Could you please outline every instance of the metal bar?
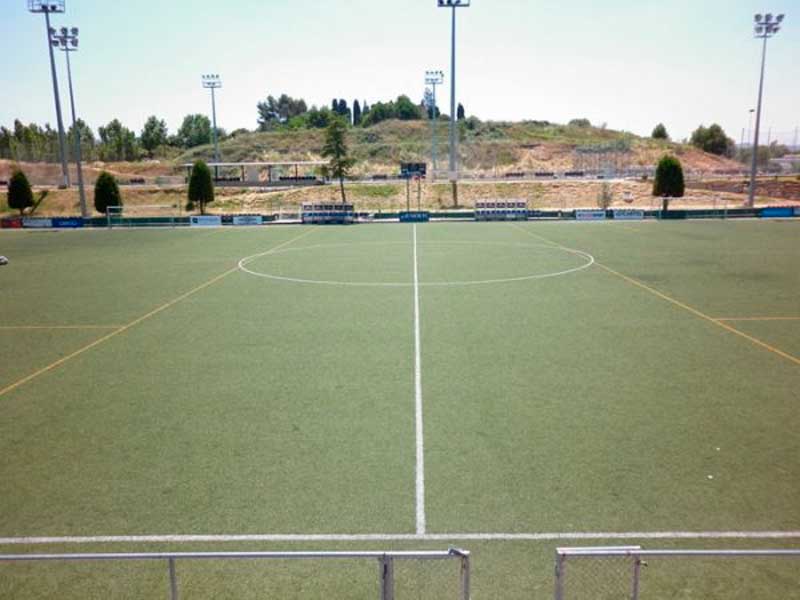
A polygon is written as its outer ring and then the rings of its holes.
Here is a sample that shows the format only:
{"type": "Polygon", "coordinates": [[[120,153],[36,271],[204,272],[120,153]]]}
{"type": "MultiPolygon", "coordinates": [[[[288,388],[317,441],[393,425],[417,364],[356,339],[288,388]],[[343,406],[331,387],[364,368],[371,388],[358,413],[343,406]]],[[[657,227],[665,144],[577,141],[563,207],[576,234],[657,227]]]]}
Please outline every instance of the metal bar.
{"type": "Polygon", "coordinates": [[[639,600],[640,577],[641,571],[641,559],[637,555],[634,558],[632,600],[639,600]]]}
{"type": "Polygon", "coordinates": [[[565,565],[566,565],[567,554],[557,551],[555,571],[555,587],[554,600],[563,600],[564,576],[565,565]]]}
{"type": "Polygon", "coordinates": [[[404,560],[426,559],[437,560],[447,560],[459,555],[469,555],[469,552],[455,551],[338,551],[325,552],[319,551],[307,552],[303,551],[293,552],[187,552],[165,553],[104,553],[48,554],[0,554],[0,562],[29,561],[90,561],[113,560],[166,560],[170,559],[191,560],[216,559],[337,559],[388,558],[404,560]]]}
{"type": "Polygon", "coordinates": [[[394,584],[393,561],[391,557],[385,555],[379,559],[380,571],[380,600],[394,600],[394,584]]]}
{"type": "Polygon", "coordinates": [[[461,556],[461,600],[470,600],[471,590],[471,567],[469,554],[461,556]]]}
{"type": "Polygon", "coordinates": [[[45,8],[44,12],[46,21],[46,30],[50,61],[56,111],[61,159],[63,183],[64,187],[70,187],[70,182],[66,154],[66,149],[63,122],[60,99],[58,89],[58,83],[53,48],[50,37],[50,27],[49,10],[45,8]]]}
{"type": "Polygon", "coordinates": [[[559,555],[572,558],[624,556],[655,557],[682,557],[695,556],[718,557],[722,558],[727,557],[800,557],[800,549],[754,550],[605,550],[583,549],[559,549],[559,555]]]}
{"type": "Polygon", "coordinates": [[[170,584],[170,596],[171,600],[178,600],[178,588],[176,572],[175,563],[175,559],[171,557],[168,561],[170,584]]]}

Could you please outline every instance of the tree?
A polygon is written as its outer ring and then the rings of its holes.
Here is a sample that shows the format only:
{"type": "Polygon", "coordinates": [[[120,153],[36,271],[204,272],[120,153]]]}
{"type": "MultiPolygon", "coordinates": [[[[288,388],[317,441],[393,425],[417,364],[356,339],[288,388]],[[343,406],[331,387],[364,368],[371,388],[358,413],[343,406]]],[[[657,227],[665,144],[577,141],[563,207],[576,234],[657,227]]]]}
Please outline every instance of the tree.
{"type": "Polygon", "coordinates": [[[177,136],[180,145],[185,148],[190,148],[211,143],[212,132],[211,129],[211,122],[207,116],[200,114],[192,114],[185,117],[179,130],[177,136]]]}
{"type": "Polygon", "coordinates": [[[321,155],[329,159],[329,163],[323,167],[322,172],[325,177],[339,179],[342,201],[346,203],[346,197],[344,185],[344,178],[348,176],[356,160],[349,156],[347,144],[347,124],[342,118],[334,116],[326,130],[325,139],[321,155]]]}
{"type": "Polygon", "coordinates": [[[155,116],[150,116],[147,120],[142,131],[140,138],[142,147],[147,151],[150,158],[152,158],[156,149],[159,147],[167,144],[168,136],[167,126],[164,120],[160,120],[155,116]]]}
{"type": "Polygon", "coordinates": [[[95,184],[94,195],[94,205],[96,210],[100,213],[107,214],[108,208],[112,206],[122,206],[122,200],[116,180],[110,173],[104,171],[99,174],[95,184]]]}
{"type": "Polygon", "coordinates": [[[214,201],[214,190],[212,178],[210,170],[204,161],[198,160],[194,165],[190,176],[188,192],[189,207],[190,211],[197,202],[199,204],[201,215],[205,213],[205,205],[214,201]]]}
{"type": "Polygon", "coordinates": [[[707,128],[701,125],[692,133],[690,143],[706,152],[721,156],[732,156],[735,150],[735,143],[732,139],[728,138],[721,126],[717,124],[713,124],[707,128]]]}
{"type": "Polygon", "coordinates": [[[680,161],[675,156],[665,155],[659,162],[656,171],[654,185],[652,195],[656,197],[663,197],[663,211],[668,210],[668,206],[669,198],[679,198],[684,196],[685,186],[683,171],[680,161]]]}
{"type": "Polygon", "coordinates": [[[399,96],[394,104],[394,118],[402,120],[417,120],[422,119],[423,113],[418,105],[411,101],[409,97],[405,95],[399,96]]]}
{"type": "Polygon", "coordinates": [[[659,123],[654,129],[651,135],[653,139],[665,140],[669,140],[669,136],[665,127],[663,123],[659,123]]]}
{"type": "Polygon", "coordinates": [[[356,98],[353,105],[353,125],[356,126],[360,125],[362,120],[362,113],[360,103],[356,98]]]}
{"type": "Polygon", "coordinates": [[[274,96],[269,95],[266,100],[257,104],[258,118],[258,127],[259,131],[266,131],[273,127],[275,124],[284,123],[295,117],[305,114],[308,110],[306,103],[303,99],[299,98],[296,99],[284,93],[277,100],[274,96]]]}
{"type": "Polygon", "coordinates": [[[8,207],[19,211],[21,216],[25,209],[33,206],[34,202],[32,190],[29,182],[24,172],[20,170],[16,170],[12,175],[8,183],[8,207]]]}
{"type": "Polygon", "coordinates": [[[98,132],[101,144],[100,143],[99,153],[101,160],[108,161],[132,161],[137,159],[139,155],[139,150],[137,145],[135,133],[123,126],[118,119],[114,119],[104,127],[102,126],[98,128],[98,132]]]}
{"type": "Polygon", "coordinates": [[[457,120],[461,121],[465,120],[466,116],[465,114],[465,110],[462,104],[460,103],[458,104],[457,113],[457,120]]]}
{"type": "Polygon", "coordinates": [[[590,120],[585,118],[577,118],[569,121],[568,125],[573,127],[584,128],[590,128],[591,124],[590,120]]]}

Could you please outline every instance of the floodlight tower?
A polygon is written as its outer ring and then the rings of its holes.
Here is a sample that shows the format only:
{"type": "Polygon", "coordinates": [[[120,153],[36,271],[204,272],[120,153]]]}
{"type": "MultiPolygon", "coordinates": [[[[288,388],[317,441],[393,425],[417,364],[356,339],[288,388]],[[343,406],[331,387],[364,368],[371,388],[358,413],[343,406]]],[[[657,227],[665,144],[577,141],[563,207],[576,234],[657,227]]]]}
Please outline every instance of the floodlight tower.
{"type": "Polygon", "coordinates": [[[56,111],[57,119],[61,163],[62,167],[62,184],[65,188],[70,186],[69,172],[67,164],[65,139],[58,86],[53,47],[51,44],[50,35],[53,30],[50,25],[50,13],[65,13],[65,0],[28,0],[28,10],[33,13],[41,13],[45,15],[47,38],[56,111]]]}
{"type": "Polygon", "coordinates": [[[448,8],[452,10],[451,23],[451,97],[449,143],[449,175],[452,185],[454,203],[457,204],[457,184],[458,176],[457,153],[456,118],[456,9],[461,8],[466,8],[470,6],[472,0],[437,0],[439,8],[448,8]]]}
{"type": "Polygon", "coordinates": [[[751,208],[755,203],[756,181],[758,162],[758,148],[764,80],[767,40],[777,34],[784,19],[784,15],[780,14],[775,17],[770,13],[764,15],[756,14],[754,18],[755,23],[754,28],[754,36],[758,39],[763,39],[761,68],[758,101],[756,112],[756,121],[754,138],[752,148],[752,160],[748,204],[751,208]]]}
{"type": "Polygon", "coordinates": [[[214,152],[215,162],[219,163],[220,159],[216,119],[215,96],[215,90],[221,88],[222,84],[220,76],[217,74],[207,74],[202,76],[202,83],[203,87],[211,90],[212,106],[213,132],[214,152]]]}
{"type": "Polygon", "coordinates": [[[65,53],[68,73],[68,83],[70,98],[73,131],[75,136],[75,153],[79,190],[81,214],[84,219],[88,217],[87,205],[82,171],[81,142],[80,132],[77,122],[74,96],[71,73],[70,53],[78,50],[78,36],[79,32],[78,28],[72,28],[62,27],[58,33],[53,29],[50,30],[50,41],[52,47],[57,47],[65,53]]]}
{"type": "Polygon", "coordinates": [[[435,181],[437,166],[437,150],[436,127],[437,117],[436,86],[444,83],[444,73],[441,71],[426,71],[425,84],[431,86],[431,94],[429,107],[432,133],[432,148],[431,152],[432,160],[432,180],[435,181]]]}

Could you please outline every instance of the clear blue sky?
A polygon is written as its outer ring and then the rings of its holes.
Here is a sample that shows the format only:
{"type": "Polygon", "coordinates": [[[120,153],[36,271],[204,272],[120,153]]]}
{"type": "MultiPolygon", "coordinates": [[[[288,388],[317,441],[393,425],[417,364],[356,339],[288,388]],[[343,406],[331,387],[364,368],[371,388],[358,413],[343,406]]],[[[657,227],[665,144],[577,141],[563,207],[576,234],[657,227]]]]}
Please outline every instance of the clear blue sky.
{"type": "MultiPolygon", "coordinates": [[[[760,48],[751,33],[752,15],[757,12],[788,13],[783,32],[769,42],[764,126],[790,133],[800,122],[800,5],[794,0],[682,0],[473,0],[473,7],[459,11],[458,98],[472,115],[493,120],[544,119],[563,123],[576,116],[645,135],[661,120],[675,139],[687,136],[699,123],[719,122],[738,142],[756,98],[760,48]]],[[[219,73],[225,82],[218,101],[219,125],[229,130],[256,127],[256,101],[285,92],[325,106],[334,98],[380,100],[407,93],[416,101],[423,96],[425,69],[443,69],[449,85],[449,11],[436,7],[436,0],[381,2],[377,0],[157,0],[66,0],[67,13],[54,17],[54,24],[81,27],[81,47],[73,62],[79,115],[94,128],[116,117],[138,131],[151,113],[166,119],[172,132],[186,113],[211,111],[208,94],[199,83],[203,72],[219,73]]],[[[28,14],[26,0],[0,0],[0,124],[10,126],[14,119],[55,123],[43,15],[28,14]]],[[[63,55],[57,56],[64,100],[68,102],[63,55]]],[[[448,106],[449,86],[439,96],[440,106],[448,106]]]]}

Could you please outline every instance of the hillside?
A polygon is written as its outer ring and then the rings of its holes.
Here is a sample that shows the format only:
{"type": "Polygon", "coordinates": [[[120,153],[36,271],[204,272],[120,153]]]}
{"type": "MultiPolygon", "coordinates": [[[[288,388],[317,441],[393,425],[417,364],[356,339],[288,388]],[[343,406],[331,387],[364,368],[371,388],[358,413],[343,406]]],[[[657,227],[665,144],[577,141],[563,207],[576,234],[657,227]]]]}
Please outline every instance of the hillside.
{"type": "MultiPolygon", "coordinates": [[[[460,124],[459,152],[464,170],[477,174],[501,174],[517,171],[562,171],[580,167],[575,163],[576,149],[602,145],[619,150],[624,163],[633,167],[652,167],[666,151],[677,153],[688,171],[737,170],[741,164],[728,159],[707,154],[692,147],[638,137],[628,133],[592,127],[582,127],[527,121],[515,123],[495,122],[475,123],[471,129],[466,122],[460,124]]],[[[422,162],[430,160],[431,128],[427,121],[398,121],[392,120],[367,128],[352,128],[349,140],[351,151],[359,161],[355,171],[357,175],[396,173],[400,161],[422,162]]],[[[224,141],[219,147],[225,161],[272,160],[317,160],[322,147],[324,132],[318,129],[281,129],[274,131],[242,134],[224,141]]],[[[436,126],[441,170],[446,167],[448,148],[448,122],[440,120],[436,126]]],[[[212,146],[201,146],[188,151],[176,159],[176,163],[187,163],[199,158],[210,160],[214,154],[212,146]]]]}

